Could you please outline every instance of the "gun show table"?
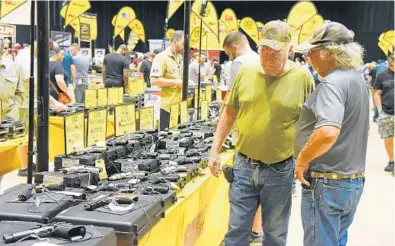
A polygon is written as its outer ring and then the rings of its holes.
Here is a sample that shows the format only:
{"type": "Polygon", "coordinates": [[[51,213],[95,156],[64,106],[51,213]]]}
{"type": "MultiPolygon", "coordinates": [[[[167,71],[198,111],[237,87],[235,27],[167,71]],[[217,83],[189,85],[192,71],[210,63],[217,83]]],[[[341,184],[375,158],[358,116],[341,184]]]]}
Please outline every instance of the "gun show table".
{"type": "MultiPolygon", "coordinates": [[[[64,154],[65,150],[65,146],[64,141],[65,143],[64,134],[64,118],[59,116],[50,116],[49,121],[49,161],[53,161],[55,156],[57,155],[64,154]]],[[[107,118],[107,137],[110,137],[114,135],[114,115],[109,114],[107,118]]],[[[85,130],[86,128],[87,127],[85,123],[85,130]]]]}
{"type": "Polygon", "coordinates": [[[18,147],[23,144],[27,144],[27,136],[23,136],[25,137],[15,138],[17,139],[8,140],[4,142],[0,142],[0,176],[1,176],[8,173],[21,167],[21,163],[19,155],[18,147]]]}
{"type": "MultiPolygon", "coordinates": [[[[151,246],[164,245],[191,245],[198,246],[219,245],[224,237],[228,229],[229,207],[228,197],[229,189],[229,184],[222,174],[219,178],[211,176],[207,167],[205,170],[207,174],[197,178],[192,182],[188,183],[182,191],[177,195],[178,201],[166,211],[165,218],[161,219],[140,241],[141,245],[151,246]]],[[[230,150],[221,154],[221,161],[222,165],[228,164],[229,165],[233,164],[234,154],[234,150],[230,150]]]]}

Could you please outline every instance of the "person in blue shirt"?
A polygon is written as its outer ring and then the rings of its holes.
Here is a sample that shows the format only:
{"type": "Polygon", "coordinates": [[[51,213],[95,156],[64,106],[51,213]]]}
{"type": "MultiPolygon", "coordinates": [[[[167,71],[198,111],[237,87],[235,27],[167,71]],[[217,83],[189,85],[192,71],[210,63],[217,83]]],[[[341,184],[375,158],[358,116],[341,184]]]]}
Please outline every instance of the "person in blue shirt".
{"type": "Polygon", "coordinates": [[[71,47],[69,51],[69,52],[66,53],[63,60],[63,66],[66,76],[66,82],[68,87],[74,83],[76,78],[76,69],[73,57],[74,55],[75,57],[78,51],[72,47],[71,47]]]}

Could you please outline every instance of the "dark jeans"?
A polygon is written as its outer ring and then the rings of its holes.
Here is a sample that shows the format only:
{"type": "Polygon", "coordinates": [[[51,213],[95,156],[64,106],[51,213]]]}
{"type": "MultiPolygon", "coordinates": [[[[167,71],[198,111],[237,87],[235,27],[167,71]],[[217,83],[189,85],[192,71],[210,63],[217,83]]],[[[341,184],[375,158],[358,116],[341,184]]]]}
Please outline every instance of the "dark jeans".
{"type": "Polygon", "coordinates": [[[170,118],[170,113],[162,109],[160,109],[160,130],[162,131],[166,129],[167,128],[169,128],[170,118]]]}
{"type": "Polygon", "coordinates": [[[347,231],[352,222],[363,191],[364,183],[364,178],[359,179],[327,180],[326,182],[322,179],[314,179],[311,185],[311,189],[302,189],[302,199],[301,212],[304,231],[304,246],[344,246],[347,242],[347,231]]]}
{"type": "Polygon", "coordinates": [[[274,165],[253,165],[251,161],[239,154],[236,154],[233,172],[233,182],[231,183],[229,196],[230,204],[229,230],[225,237],[225,246],[248,246],[250,243],[250,235],[252,231],[252,225],[255,214],[259,204],[262,206],[262,226],[265,237],[264,238],[262,244],[266,246],[285,246],[288,232],[288,224],[291,211],[292,195],[292,189],[294,178],[294,172],[295,162],[292,158],[274,165]]]}
{"type": "Polygon", "coordinates": [[[119,80],[110,79],[106,79],[105,83],[105,87],[107,88],[120,87],[124,87],[124,83],[123,80],[119,81],[119,80]]]}

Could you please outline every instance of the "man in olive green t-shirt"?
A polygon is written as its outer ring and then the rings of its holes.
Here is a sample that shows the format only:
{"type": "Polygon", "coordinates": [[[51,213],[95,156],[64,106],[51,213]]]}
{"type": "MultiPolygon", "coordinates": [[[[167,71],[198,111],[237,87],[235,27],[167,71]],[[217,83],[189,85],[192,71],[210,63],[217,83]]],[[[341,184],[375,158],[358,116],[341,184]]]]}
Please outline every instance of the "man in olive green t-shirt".
{"type": "Polygon", "coordinates": [[[238,130],[238,141],[236,145],[237,152],[233,169],[233,182],[230,188],[230,207],[229,230],[225,238],[225,246],[232,246],[249,245],[251,226],[258,204],[262,206],[262,225],[264,233],[263,245],[278,246],[285,246],[286,242],[292,197],[292,187],[294,179],[294,141],[297,121],[304,102],[314,89],[314,81],[308,70],[287,59],[292,48],[291,42],[291,28],[285,23],[281,21],[271,21],[264,26],[259,44],[260,62],[248,64],[243,66],[236,77],[231,91],[225,103],[225,107],[220,119],[210,155],[209,164],[211,172],[214,176],[218,176],[220,172],[219,154],[223,143],[234,123],[238,130]]]}

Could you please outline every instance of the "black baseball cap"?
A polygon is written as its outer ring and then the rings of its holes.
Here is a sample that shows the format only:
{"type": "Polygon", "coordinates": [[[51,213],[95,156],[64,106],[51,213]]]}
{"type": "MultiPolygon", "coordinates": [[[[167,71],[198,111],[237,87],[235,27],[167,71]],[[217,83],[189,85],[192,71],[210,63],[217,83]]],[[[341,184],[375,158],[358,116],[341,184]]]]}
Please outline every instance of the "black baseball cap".
{"type": "Polygon", "coordinates": [[[301,52],[301,53],[306,52],[316,47],[321,46],[334,44],[335,45],[345,44],[353,42],[354,36],[354,32],[350,30],[342,24],[337,22],[328,22],[330,23],[325,23],[316,28],[313,33],[311,38],[304,43],[296,47],[295,46],[295,50],[301,52]]]}

